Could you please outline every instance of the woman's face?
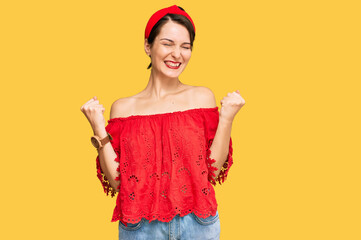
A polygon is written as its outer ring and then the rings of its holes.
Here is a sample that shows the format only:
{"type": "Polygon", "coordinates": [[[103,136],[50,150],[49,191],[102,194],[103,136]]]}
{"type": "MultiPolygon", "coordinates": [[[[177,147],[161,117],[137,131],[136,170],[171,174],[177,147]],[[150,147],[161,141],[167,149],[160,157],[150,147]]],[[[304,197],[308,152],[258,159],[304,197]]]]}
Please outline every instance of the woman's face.
{"type": "Polygon", "coordinates": [[[189,32],[184,26],[174,22],[170,21],[163,25],[160,32],[153,42],[152,48],[147,47],[146,43],[146,52],[151,55],[152,66],[153,70],[162,75],[172,78],[177,78],[184,70],[191,56],[191,48],[189,32]]]}

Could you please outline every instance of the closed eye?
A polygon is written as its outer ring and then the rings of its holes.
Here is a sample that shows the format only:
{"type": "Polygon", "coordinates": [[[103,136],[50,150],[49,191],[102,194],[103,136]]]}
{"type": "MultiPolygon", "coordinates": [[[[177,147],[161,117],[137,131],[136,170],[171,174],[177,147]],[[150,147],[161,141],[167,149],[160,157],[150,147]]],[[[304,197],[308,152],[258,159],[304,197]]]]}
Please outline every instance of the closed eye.
{"type": "MultiPolygon", "coordinates": [[[[162,45],[171,46],[170,44],[169,44],[164,44],[162,45]]],[[[183,47],[183,48],[187,49],[191,49],[188,47],[183,47]]]]}

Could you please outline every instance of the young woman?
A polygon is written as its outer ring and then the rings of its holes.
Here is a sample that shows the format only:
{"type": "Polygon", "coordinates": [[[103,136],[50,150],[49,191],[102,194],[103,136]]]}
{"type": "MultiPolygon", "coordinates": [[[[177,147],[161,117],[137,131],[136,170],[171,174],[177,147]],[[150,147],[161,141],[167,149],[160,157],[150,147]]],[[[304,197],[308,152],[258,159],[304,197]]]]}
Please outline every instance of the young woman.
{"type": "Polygon", "coordinates": [[[112,104],[107,127],[103,116],[104,108],[94,96],[80,108],[91,124],[94,134],[91,139],[98,152],[96,160],[97,173],[106,194],[111,193],[112,198],[118,192],[116,203],[111,222],[119,221],[119,239],[220,239],[220,222],[213,185],[224,182],[232,163],[232,150],[231,128],[234,117],[245,103],[238,90],[227,95],[221,101],[222,106],[219,113],[213,92],[209,88],[201,86],[192,86],[183,83],[178,79],[190,60],[195,36],[195,26],[190,16],[180,7],[174,5],[158,11],[151,16],[145,30],[145,52],[151,58],[149,82],[144,90],[133,96],[119,99],[112,104]]]}

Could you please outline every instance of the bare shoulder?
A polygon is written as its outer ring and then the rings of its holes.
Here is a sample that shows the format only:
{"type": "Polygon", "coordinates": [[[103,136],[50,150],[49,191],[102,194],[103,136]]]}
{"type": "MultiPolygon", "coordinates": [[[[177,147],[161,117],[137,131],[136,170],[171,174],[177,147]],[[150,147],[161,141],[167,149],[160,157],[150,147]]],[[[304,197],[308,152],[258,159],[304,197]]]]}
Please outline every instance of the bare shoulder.
{"type": "Polygon", "coordinates": [[[217,106],[216,104],[216,100],[215,96],[213,92],[210,88],[203,86],[194,86],[192,89],[192,96],[194,96],[194,101],[196,101],[200,108],[212,108],[217,106]]]}
{"type": "Polygon", "coordinates": [[[111,106],[110,113],[110,119],[119,117],[123,117],[128,116],[128,113],[131,108],[130,107],[132,101],[135,101],[130,97],[126,97],[124,98],[120,98],[114,101],[111,106]]]}

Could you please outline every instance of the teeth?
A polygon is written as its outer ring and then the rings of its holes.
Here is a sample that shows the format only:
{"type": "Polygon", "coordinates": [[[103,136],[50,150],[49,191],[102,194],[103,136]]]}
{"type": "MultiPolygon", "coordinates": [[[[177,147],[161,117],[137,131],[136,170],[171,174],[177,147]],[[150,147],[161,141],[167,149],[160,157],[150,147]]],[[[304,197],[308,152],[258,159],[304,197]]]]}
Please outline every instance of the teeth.
{"type": "Polygon", "coordinates": [[[166,62],[166,64],[171,66],[176,67],[180,65],[180,63],[176,64],[175,64],[171,62],[166,62]]]}

